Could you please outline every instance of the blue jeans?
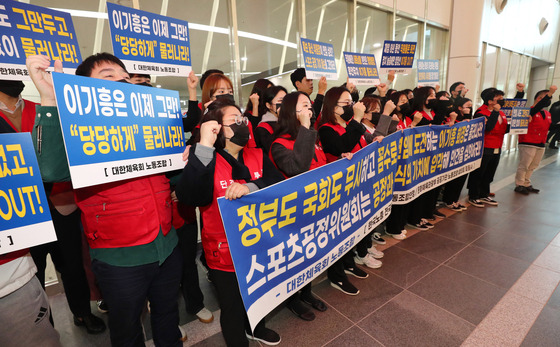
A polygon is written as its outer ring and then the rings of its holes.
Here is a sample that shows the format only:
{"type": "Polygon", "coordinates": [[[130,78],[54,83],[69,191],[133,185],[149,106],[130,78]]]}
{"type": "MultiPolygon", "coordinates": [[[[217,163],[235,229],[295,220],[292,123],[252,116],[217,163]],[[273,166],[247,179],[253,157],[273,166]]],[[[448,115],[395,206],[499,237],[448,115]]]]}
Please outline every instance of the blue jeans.
{"type": "Polygon", "coordinates": [[[141,323],[141,314],[146,303],[146,299],[150,301],[153,339],[156,346],[182,346],[180,340],[181,334],[178,328],[179,316],[177,299],[179,292],[182,268],[182,257],[177,247],[171,254],[160,266],[157,262],[138,266],[128,267],[113,266],[95,259],[92,262],[92,269],[97,278],[103,297],[109,308],[109,324],[111,343],[113,347],[120,346],[144,346],[144,338],[141,323]]]}

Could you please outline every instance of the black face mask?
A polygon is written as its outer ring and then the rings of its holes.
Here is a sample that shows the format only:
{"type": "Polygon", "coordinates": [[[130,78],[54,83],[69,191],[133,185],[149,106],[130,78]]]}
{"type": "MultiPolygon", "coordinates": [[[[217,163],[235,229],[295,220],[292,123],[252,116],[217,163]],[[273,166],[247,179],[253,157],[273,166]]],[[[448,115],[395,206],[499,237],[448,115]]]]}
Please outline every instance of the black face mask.
{"type": "Polygon", "coordinates": [[[148,82],[140,82],[142,83],[137,83],[137,85],[140,85],[150,87],[154,87],[148,82]]]}
{"type": "Polygon", "coordinates": [[[18,97],[21,93],[23,90],[25,86],[23,82],[19,81],[4,80],[0,82],[0,92],[4,93],[11,97],[18,97]]]}
{"type": "Polygon", "coordinates": [[[426,105],[426,108],[431,109],[435,109],[437,105],[437,99],[432,99],[428,100],[428,101],[426,105]]]}
{"type": "Polygon", "coordinates": [[[405,103],[401,105],[400,106],[400,110],[402,114],[406,116],[406,115],[410,114],[412,110],[410,105],[409,103],[405,103]]]}
{"type": "Polygon", "coordinates": [[[229,140],[233,143],[241,147],[243,147],[248,143],[250,136],[250,132],[248,126],[244,124],[239,125],[235,123],[229,126],[231,130],[232,130],[234,134],[229,140]]]}
{"type": "Polygon", "coordinates": [[[549,107],[551,104],[551,100],[549,99],[545,99],[547,100],[541,100],[543,107],[544,108],[549,107]]]}
{"type": "Polygon", "coordinates": [[[276,113],[278,114],[281,107],[282,103],[276,103],[275,105],[276,109],[276,113]]]}
{"type": "Polygon", "coordinates": [[[355,103],[359,101],[359,92],[355,91],[356,92],[352,92],[351,95],[352,99],[355,103]]]}
{"type": "Polygon", "coordinates": [[[347,122],[351,120],[354,114],[353,107],[354,106],[349,105],[342,107],[345,112],[341,115],[340,116],[343,120],[347,122]]]}
{"type": "Polygon", "coordinates": [[[503,99],[500,100],[499,101],[498,99],[497,104],[501,106],[499,107],[504,107],[505,103],[505,100],[503,99]]]}
{"type": "Polygon", "coordinates": [[[215,95],[216,100],[221,100],[219,99],[226,100],[231,100],[231,102],[235,103],[234,97],[233,94],[217,94],[219,95],[215,95]]]}

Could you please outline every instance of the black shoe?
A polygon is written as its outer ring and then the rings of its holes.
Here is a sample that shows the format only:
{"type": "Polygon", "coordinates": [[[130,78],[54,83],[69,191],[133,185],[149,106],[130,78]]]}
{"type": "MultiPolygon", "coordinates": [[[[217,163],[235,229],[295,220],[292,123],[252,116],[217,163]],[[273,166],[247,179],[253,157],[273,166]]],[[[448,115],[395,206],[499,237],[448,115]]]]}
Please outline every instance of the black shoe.
{"type": "Polygon", "coordinates": [[[311,321],[315,319],[315,314],[302,303],[302,301],[296,298],[292,300],[288,303],[287,307],[297,316],[303,320],[307,321],[311,321]]]}
{"type": "Polygon", "coordinates": [[[529,193],[529,189],[528,191],[527,187],[521,186],[516,186],[514,189],[515,192],[520,193],[524,195],[528,195],[529,193]]]}
{"type": "Polygon", "coordinates": [[[359,290],[355,287],[346,279],[344,281],[338,282],[330,282],[331,286],[339,290],[348,295],[353,295],[351,296],[357,295],[359,294],[359,290]]]}
{"type": "Polygon", "coordinates": [[[97,303],[98,311],[102,313],[108,313],[109,309],[107,303],[103,300],[97,300],[97,303]]]}
{"type": "Polygon", "coordinates": [[[366,272],[355,266],[353,267],[349,267],[344,269],[344,271],[345,273],[361,279],[364,279],[369,277],[369,274],[366,272]]]}
{"type": "Polygon", "coordinates": [[[327,310],[327,308],[326,304],[322,301],[316,298],[312,295],[309,297],[302,295],[301,296],[301,301],[309,305],[310,305],[315,309],[319,311],[323,312],[327,310]]]}
{"type": "Polygon", "coordinates": [[[436,210],[436,211],[433,212],[433,215],[436,217],[441,219],[446,218],[446,215],[436,210]]]}
{"type": "Polygon", "coordinates": [[[281,338],[278,333],[270,329],[266,328],[262,328],[257,332],[256,330],[254,334],[247,333],[246,331],[246,335],[248,339],[258,341],[264,343],[262,344],[270,345],[272,346],[277,345],[281,342],[281,338]]]}
{"type": "Polygon", "coordinates": [[[540,189],[538,189],[534,188],[531,184],[531,186],[526,187],[527,191],[531,193],[539,193],[540,191],[540,189]]]}
{"type": "Polygon", "coordinates": [[[83,317],[78,317],[74,316],[74,324],[77,326],[85,326],[88,334],[100,334],[106,330],[106,326],[103,320],[90,313],[90,314],[83,317]]]}

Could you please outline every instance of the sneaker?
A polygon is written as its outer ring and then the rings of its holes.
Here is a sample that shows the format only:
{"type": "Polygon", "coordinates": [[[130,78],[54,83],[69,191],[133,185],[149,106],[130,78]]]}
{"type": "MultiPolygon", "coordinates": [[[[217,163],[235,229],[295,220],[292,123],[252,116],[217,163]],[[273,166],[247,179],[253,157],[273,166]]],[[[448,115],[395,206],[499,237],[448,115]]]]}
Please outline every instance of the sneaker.
{"type": "Polygon", "coordinates": [[[425,219],[421,219],[421,222],[419,222],[429,229],[431,229],[435,226],[427,220],[425,219]]]}
{"type": "Polygon", "coordinates": [[[398,240],[402,240],[406,238],[406,235],[401,232],[400,234],[393,234],[386,232],[387,235],[393,237],[393,238],[398,240]]]}
{"type": "Polygon", "coordinates": [[[344,272],[357,278],[364,279],[370,276],[369,275],[367,272],[366,272],[355,266],[353,267],[349,267],[344,269],[344,272]]]}
{"type": "Polygon", "coordinates": [[[454,203],[446,206],[453,211],[458,212],[462,212],[463,210],[459,205],[458,203],[454,203]]]}
{"type": "Polygon", "coordinates": [[[186,331],[179,325],[178,327],[181,333],[181,336],[180,341],[183,342],[187,341],[188,339],[188,337],[186,331]]]}
{"type": "Polygon", "coordinates": [[[200,311],[196,313],[196,315],[201,322],[206,323],[210,323],[213,321],[214,317],[211,311],[205,307],[200,310],[200,311]]]}
{"type": "Polygon", "coordinates": [[[383,245],[387,243],[386,242],[382,237],[380,233],[376,232],[374,232],[372,236],[372,240],[378,244],[379,244],[383,245]]]}
{"type": "Polygon", "coordinates": [[[109,309],[105,301],[103,300],[97,300],[97,307],[99,312],[104,313],[108,313],[109,309]]]}
{"type": "Polygon", "coordinates": [[[90,313],[87,315],[82,317],[78,317],[74,315],[73,319],[76,326],[84,326],[88,334],[100,334],[106,330],[106,325],[102,319],[90,313]]]}
{"type": "Polygon", "coordinates": [[[516,186],[514,189],[515,192],[520,193],[524,195],[529,195],[529,189],[528,191],[527,187],[521,186],[516,186]]]}
{"type": "Polygon", "coordinates": [[[463,210],[461,211],[466,211],[467,209],[467,207],[459,203],[456,203],[458,207],[459,207],[463,210]]]}
{"type": "Polygon", "coordinates": [[[382,266],[382,262],[376,259],[370,254],[369,253],[364,257],[359,257],[357,254],[354,258],[356,264],[364,265],[370,268],[374,269],[379,268],[382,266]]]}
{"type": "Polygon", "coordinates": [[[379,259],[383,258],[384,254],[383,252],[376,249],[375,245],[371,246],[373,247],[368,248],[368,253],[372,255],[374,258],[379,259]]]}
{"type": "Polygon", "coordinates": [[[415,224],[409,224],[411,223],[407,224],[412,227],[420,230],[425,231],[429,229],[424,223],[420,222],[415,224]]]}
{"type": "Polygon", "coordinates": [[[401,232],[401,234],[406,235],[407,235],[407,230],[406,229],[402,229],[401,232]]]}
{"type": "Polygon", "coordinates": [[[436,217],[433,213],[432,215],[424,219],[427,221],[435,221],[436,219],[436,217]]]}
{"type": "Polygon", "coordinates": [[[247,338],[251,340],[262,342],[263,344],[272,346],[277,345],[281,342],[281,338],[278,333],[277,333],[273,330],[266,328],[262,328],[257,332],[253,334],[246,333],[247,338]]]}
{"type": "Polygon", "coordinates": [[[481,202],[492,206],[498,206],[498,202],[489,197],[485,197],[487,198],[483,198],[479,199],[481,202]]]}
{"type": "Polygon", "coordinates": [[[301,319],[307,321],[312,321],[315,319],[315,315],[308,307],[304,305],[302,301],[296,298],[290,301],[287,306],[293,313],[301,319]]]}
{"type": "Polygon", "coordinates": [[[437,210],[433,212],[433,215],[436,217],[441,219],[446,218],[446,215],[442,213],[437,210]]]}
{"type": "Polygon", "coordinates": [[[481,208],[485,207],[484,206],[484,204],[478,199],[469,199],[468,202],[470,204],[473,206],[481,208]]]}
{"type": "Polygon", "coordinates": [[[527,191],[533,193],[539,193],[540,191],[540,189],[538,189],[534,188],[531,184],[530,186],[526,187],[527,191]]]}
{"type": "Polygon", "coordinates": [[[359,294],[359,290],[351,284],[348,280],[345,280],[341,282],[330,282],[331,286],[339,290],[348,295],[357,295],[359,294]]]}

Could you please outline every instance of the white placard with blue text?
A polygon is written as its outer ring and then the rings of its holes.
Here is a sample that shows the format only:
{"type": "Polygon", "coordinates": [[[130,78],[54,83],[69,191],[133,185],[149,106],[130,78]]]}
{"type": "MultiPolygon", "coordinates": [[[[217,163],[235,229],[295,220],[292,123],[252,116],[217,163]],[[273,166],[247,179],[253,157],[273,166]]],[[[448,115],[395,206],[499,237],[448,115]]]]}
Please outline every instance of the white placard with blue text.
{"type": "Polygon", "coordinates": [[[172,76],[187,76],[192,70],[188,22],[107,2],[110,31],[114,54],[124,62],[129,73],[172,76]]]}
{"type": "Polygon", "coordinates": [[[301,38],[301,43],[305,66],[306,72],[306,77],[309,79],[318,79],[325,76],[327,80],[338,80],[333,44],[325,43],[303,38],[301,38]]]}
{"type": "Polygon", "coordinates": [[[6,133],[0,135],[0,254],[4,254],[57,240],[50,213],[49,208],[31,138],[30,133],[6,133]]]}
{"type": "Polygon", "coordinates": [[[343,52],[349,81],[355,85],[379,85],[380,81],[374,54],[366,54],[347,52],[343,52]]]}
{"type": "Polygon", "coordinates": [[[418,59],[417,64],[418,86],[427,86],[436,87],[439,83],[439,60],[432,60],[418,59]]]}
{"type": "Polygon", "coordinates": [[[410,73],[412,68],[417,44],[416,42],[394,41],[384,41],[384,43],[380,65],[380,73],[387,73],[392,70],[397,74],[401,74],[410,73]]]}
{"type": "MultiPolygon", "coordinates": [[[[74,74],[77,67],[82,61],[80,51],[71,16],[69,13],[54,10],[22,2],[7,0],[0,0],[0,24],[1,30],[0,37],[0,79],[11,80],[30,80],[29,74],[25,64],[27,56],[36,55],[46,55],[52,60],[62,60],[64,72],[74,74]]],[[[47,70],[52,71],[52,66],[47,70]]]]}
{"type": "Polygon", "coordinates": [[[182,153],[184,149],[184,137],[178,92],[174,91],[72,75],[53,73],[54,86],[73,187],[78,188],[165,172],[183,168],[182,153]]]}
{"type": "Polygon", "coordinates": [[[530,117],[530,108],[524,107],[515,107],[511,109],[511,119],[510,134],[515,134],[519,135],[523,134],[527,134],[530,117]]]}

